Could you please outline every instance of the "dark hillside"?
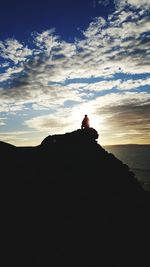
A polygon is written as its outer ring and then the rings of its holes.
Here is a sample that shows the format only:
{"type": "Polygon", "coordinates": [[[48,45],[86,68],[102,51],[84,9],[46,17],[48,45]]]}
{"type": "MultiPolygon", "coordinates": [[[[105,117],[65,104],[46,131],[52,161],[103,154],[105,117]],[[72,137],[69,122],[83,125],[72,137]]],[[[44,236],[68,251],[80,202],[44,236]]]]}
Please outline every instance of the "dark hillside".
{"type": "Polygon", "coordinates": [[[23,266],[96,266],[112,266],[116,267],[139,266],[143,267],[147,266],[148,258],[149,228],[150,223],[149,216],[150,198],[148,193],[144,191],[134,175],[126,165],[105,150],[97,143],[98,133],[92,128],[79,130],[61,135],[55,135],[46,137],[38,147],[20,148],[1,142],[0,147],[1,173],[3,204],[2,212],[4,252],[6,253],[5,261],[9,260],[16,265],[23,266]]]}

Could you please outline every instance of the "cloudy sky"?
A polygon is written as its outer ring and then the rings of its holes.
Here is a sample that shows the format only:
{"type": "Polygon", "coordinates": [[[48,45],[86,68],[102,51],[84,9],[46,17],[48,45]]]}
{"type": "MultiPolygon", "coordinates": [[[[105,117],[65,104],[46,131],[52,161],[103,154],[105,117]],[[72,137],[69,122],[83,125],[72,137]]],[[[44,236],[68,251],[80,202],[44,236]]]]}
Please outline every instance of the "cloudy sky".
{"type": "Polygon", "coordinates": [[[0,140],[17,145],[37,145],[48,135],[69,132],[80,128],[82,120],[85,114],[89,115],[91,127],[96,128],[99,133],[99,141],[101,145],[134,143],[150,143],[150,11],[150,0],[64,0],[14,1],[2,0],[0,10],[0,23],[1,27],[0,38],[0,140]]]}

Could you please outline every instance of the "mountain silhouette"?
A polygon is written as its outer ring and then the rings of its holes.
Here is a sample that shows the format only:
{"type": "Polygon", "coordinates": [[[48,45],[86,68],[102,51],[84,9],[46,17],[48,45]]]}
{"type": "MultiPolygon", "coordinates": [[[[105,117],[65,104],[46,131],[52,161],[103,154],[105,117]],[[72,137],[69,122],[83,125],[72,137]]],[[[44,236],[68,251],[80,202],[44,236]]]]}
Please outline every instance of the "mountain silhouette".
{"type": "Polygon", "coordinates": [[[19,266],[59,266],[64,265],[69,267],[82,266],[147,266],[148,257],[149,226],[150,221],[149,216],[150,198],[149,193],[144,190],[129,167],[118,159],[112,154],[109,153],[97,143],[98,135],[97,131],[91,127],[87,129],[79,129],[70,133],[48,136],[38,146],[32,147],[16,147],[0,141],[1,180],[2,184],[2,198],[3,202],[1,211],[3,239],[3,255],[5,255],[5,263],[7,263],[7,259],[19,266]]]}

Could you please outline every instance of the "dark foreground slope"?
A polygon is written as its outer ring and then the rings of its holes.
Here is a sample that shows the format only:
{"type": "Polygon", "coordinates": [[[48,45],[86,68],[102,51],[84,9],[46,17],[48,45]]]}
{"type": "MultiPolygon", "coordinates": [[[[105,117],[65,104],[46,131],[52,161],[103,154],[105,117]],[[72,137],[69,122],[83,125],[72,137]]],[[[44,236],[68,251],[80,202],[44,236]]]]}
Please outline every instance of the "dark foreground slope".
{"type": "Polygon", "coordinates": [[[95,141],[98,137],[97,132],[91,128],[88,130],[79,130],[62,135],[47,136],[38,147],[24,148],[15,147],[1,142],[0,148],[2,195],[2,205],[1,216],[3,223],[2,229],[3,243],[3,254],[7,266],[7,261],[11,261],[14,265],[23,266],[103,266],[142,266],[140,267],[149,266],[149,207],[149,194],[144,191],[132,173],[127,166],[106,151],[95,141]]]}

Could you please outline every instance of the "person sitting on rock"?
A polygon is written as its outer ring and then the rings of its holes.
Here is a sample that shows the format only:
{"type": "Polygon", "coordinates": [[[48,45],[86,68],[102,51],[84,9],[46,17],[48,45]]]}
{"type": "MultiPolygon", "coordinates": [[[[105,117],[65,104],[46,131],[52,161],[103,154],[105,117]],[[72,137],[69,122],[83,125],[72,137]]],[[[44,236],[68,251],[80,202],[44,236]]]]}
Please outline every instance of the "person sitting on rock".
{"type": "Polygon", "coordinates": [[[89,124],[89,119],[87,115],[86,114],[82,122],[81,129],[85,128],[85,129],[90,127],[89,124]]]}

